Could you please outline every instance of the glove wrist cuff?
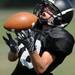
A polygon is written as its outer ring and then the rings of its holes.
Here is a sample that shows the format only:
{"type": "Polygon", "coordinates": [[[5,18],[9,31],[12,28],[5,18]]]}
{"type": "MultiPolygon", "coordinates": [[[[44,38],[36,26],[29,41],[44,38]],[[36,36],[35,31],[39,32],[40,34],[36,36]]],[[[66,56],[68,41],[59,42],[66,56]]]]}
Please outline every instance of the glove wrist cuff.
{"type": "Polygon", "coordinates": [[[11,49],[11,52],[16,53],[19,51],[18,48],[18,46],[13,47],[9,48],[11,49]]]}

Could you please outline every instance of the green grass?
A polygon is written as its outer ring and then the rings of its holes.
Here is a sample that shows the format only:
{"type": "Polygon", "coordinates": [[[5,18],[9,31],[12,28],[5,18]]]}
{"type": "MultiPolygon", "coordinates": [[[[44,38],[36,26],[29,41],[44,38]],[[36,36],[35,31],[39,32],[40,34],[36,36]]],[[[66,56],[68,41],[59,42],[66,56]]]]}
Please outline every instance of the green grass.
{"type": "MultiPolygon", "coordinates": [[[[9,62],[8,59],[8,55],[7,57],[9,49],[5,44],[3,39],[2,38],[3,35],[6,36],[6,31],[8,31],[4,29],[3,26],[5,21],[10,15],[20,11],[27,11],[31,12],[31,10],[29,9],[19,9],[21,10],[17,9],[18,10],[14,9],[1,9],[0,12],[0,75],[10,75],[14,69],[17,63],[17,61],[12,63],[13,62],[9,62]]],[[[71,55],[68,56],[60,66],[56,68],[53,72],[55,75],[75,75],[75,46],[73,49],[73,53],[72,51],[71,55]]],[[[68,27],[65,28],[74,36],[75,39],[75,24],[74,26],[75,22],[74,19],[75,21],[75,16],[72,21],[68,27]]]]}

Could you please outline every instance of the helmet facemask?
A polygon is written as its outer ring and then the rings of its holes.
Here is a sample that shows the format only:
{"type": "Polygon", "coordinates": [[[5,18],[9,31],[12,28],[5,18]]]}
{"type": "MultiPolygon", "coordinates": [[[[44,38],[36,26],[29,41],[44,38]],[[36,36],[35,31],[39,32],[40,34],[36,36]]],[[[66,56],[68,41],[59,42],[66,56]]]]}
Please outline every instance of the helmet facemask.
{"type": "Polygon", "coordinates": [[[45,24],[48,25],[53,25],[53,22],[54,18],[53,14],[49,8],[47,7],[45,7],[43,11],[39,16],[39,19],[41,23],[45,25],[45,24]]]}
{"type": "Polygon", "coordinates": [[[51,26],[57,26],[57,25],[60,25],[62,20],[62,15],[59,9],[55,5],[49,1],[46,1],[47,2],[41,3],[41,4],[38,4],[39,6],[37,6],[38,7],[38,9],[35,8],[36,9],[36,11],[34,11],[34,14],[36,14],[38,16],[41,23],[46,24],[51,26]],[[52,17],[45,19],[40,16],[45,12],[48,13],[52,17]],[[57,21],[58,23],[56,23],[57,21]],[[40,9],[38,10],[38,9],[40,9]]]}

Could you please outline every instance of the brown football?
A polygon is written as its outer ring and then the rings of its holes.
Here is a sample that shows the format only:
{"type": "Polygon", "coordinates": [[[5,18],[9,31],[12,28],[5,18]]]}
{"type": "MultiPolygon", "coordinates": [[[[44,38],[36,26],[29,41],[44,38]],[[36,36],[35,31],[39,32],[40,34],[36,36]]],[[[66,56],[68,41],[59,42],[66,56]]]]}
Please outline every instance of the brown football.
{"type": "Polygon", "coordinates": [[[37,16],[36,16],[33,14],[29,12],[20,12],[18,13],[17,13],[9,17],[6,21],[4,25],[4,28],[8,30],[12,30],[13,29],[17,30],[28,29],[32,28],[33,24],[34,26],[37,20],[37,16]]]}

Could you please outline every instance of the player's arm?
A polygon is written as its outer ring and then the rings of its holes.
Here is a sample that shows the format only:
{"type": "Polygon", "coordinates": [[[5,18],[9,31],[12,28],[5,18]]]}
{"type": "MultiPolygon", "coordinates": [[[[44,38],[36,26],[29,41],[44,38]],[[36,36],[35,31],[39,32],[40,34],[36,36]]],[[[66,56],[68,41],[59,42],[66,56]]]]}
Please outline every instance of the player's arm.
{"type": "Polygon", "coordinates": [[[37,73],[38,74],[43,74],[47,69],[50,65],[51,64],[52,64],[55,59],[55,56],[52,54],[46,51],[42,54],[42,56],[39,55],[36,51],[35,49],[35,52],[31,53],[30,54],[32,62],[33,65],[35,70],[37,73]]]}
{"type": "Polygon", "coordinates": [[[8,44],[8,46],[10,49],[9,53],[8,54],[8,59],[9,61],[13,61],[17,60],[18,56],[18,47],[17,42],[14,42],[16,41],[12,38],[11,34],[7,33],[6,33],[8,38],[7,39],[4,35],[3,38],[5,42],[7,46],[8,44]]]}

